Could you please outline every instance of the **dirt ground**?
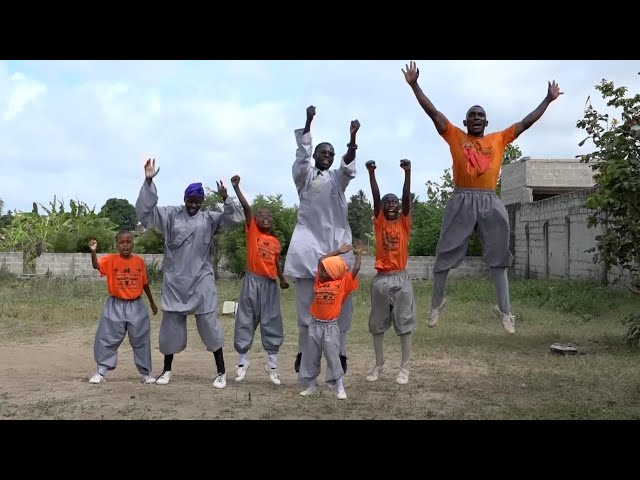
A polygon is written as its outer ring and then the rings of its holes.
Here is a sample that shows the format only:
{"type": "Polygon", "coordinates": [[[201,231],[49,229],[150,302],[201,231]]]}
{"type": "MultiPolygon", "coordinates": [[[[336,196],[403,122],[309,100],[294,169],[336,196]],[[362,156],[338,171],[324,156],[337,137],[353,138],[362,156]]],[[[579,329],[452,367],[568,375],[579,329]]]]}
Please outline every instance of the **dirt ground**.
{"type": "MultiPolygon", "coordinates": [[[[244,382],[234,382],[236,353],[226,356],[227,387],[221,391],[211,387],[214,371],[213,356],[203,348],[195,331],[189,331],[189,345],[185,351],[175,356],[172,381],[167,385],[146,385],[142,383],[133,363],[132,351],[126,338],[120,349],[117,369],[108,373],[106,382],[98,385],[89,384],[88,380],[95,370],[92,352],[93,329],[82,329],[72,333],[50,337],[45,344],[5,344],[0,346],[0,419],[288,419],[339,419],[410,418],[415,415],[425,418],[442,415],[458,403],[451,395],[428,390],[420,376],[414,374],[409,385],[395,384],[394,372],[390,371],[377,384],[370,384],[364,379],[372,353],[355,351],[350,354],[345,384],[349,398],[341,401],[325,387],[319,396],[312,398],[300,398],[293,365],[295,345],[287,345],[281,350],[279,370],[283,385],[273,386],[263,369],[266,355],[259,346],[254,348],[250,357],[252,363],[244,382]],[[372,409],[366,407],[372,402],[377,406],[372,409]],[[402,403],[413,408],[399,408],[402,403]]],[[[156,340],[153,349],[154,373],[158,374],[162,366],[162,356],[158,350],[156,340]]],[[[483,367],[468,372],[474,376],[483,374],[483,367]]],[[[414,366],[418,371],[421,367],[414,362],[414,366]]]]}

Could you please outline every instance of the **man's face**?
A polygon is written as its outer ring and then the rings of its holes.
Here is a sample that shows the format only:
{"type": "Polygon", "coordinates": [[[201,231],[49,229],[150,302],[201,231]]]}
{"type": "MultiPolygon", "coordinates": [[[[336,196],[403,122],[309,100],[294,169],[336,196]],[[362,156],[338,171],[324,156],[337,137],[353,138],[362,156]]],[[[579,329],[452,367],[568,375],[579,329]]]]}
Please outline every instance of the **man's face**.
{"type": "Polygon", "coordinates": [[[315,161],[315,167],[322,171],[329,169],[334,161],[335,153],[334,147],[330,144],[325,142],[318,145],[315,150],[313,157],[315,161]]]}
{"type": "Polygon", "coordinates": [[[185,199],[185,207],[187,212],[189,216],[194,216],[200,209],[204,200],[198,196],[192,196],[185,199]]]}
{"type": "Polygon", "coordinates": [[[467,128],[468,134],[473,136],[482,137],[484,134],[485,129],[488,125],[488,122],[486,118],[486,113],[484,109],[480,106],[477,105],[470,108],[466,115],[466,119],[463,123],[467,128]]]}

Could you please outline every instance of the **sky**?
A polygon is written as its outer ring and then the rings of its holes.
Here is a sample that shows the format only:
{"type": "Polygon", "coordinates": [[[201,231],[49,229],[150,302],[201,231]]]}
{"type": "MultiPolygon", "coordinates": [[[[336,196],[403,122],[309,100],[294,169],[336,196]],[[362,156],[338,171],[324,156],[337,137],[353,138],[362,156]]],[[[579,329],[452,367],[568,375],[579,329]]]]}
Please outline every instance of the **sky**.
{"type": "MultiPolygon", "coordinates": [[[[53,61],[0,61],[0,196],[6,210],[31,211],[33,201],[48,206],[53,199],[80,200],[99,210],[109,198],[123,198],[134,204],[144,178],[144,161],[151,157],[156,159],[159,205],[180,205],[187,184],[198,181],[215,190],[217,180],[223,180],[232,194],[230,179],[235,173],[241,177],[241,187],[250,202],[256,194],[282,194],[285,205],[292,206],[299,201],[291,173],[296,148],[294,129],[304,127],[306,107],[314,104],[317,113],[312,125],[313,143],[328,141],[336,148],[336,162],[346,151],[351,120],[358,119],[361,124],[357,139],[357,175],[346,192],[348,197],[362,189],[371,198],[365,161],[375,159],[381,193],[401,193],[403,174],[398,162],[405,157],[412,161],[412,191],[425,200],[427,180],[437,181],[451,163],[449,149],[417,102],[400,69],[412,59],[376,61],[53,61]]],[[[546,96],[549,81],[556,80],[564,94],[552,104],[538,122],[514,142],[526,157],[564,159],[589,152],[590,144],[577,146],[586,135],[576,127],[589,96],[597,109],[605,104],[594,87],[604,78],[638,93],[640,61],[509,61],[503,60],[445,61],[415,60],[420,68],[419,84],[435,106],[460,128],[467,109],[477,103],[485,108],[489,125],[486,133],[505,128],[529,114],[546,96]]]]}

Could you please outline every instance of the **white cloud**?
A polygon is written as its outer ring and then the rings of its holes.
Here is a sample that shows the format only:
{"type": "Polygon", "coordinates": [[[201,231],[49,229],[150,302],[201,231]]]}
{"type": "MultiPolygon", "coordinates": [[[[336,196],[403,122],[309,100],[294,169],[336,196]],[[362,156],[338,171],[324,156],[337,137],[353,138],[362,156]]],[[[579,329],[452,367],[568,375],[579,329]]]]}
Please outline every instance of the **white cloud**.
{"type": "Polygon", "coordinates": [[[10,81],[11,85],[9,90],[4,113],[4,120],[9,121],[21,113],[26,106],[36,100],[47,91],[46,84],[27,78],[24,74],[18,72],[11,75],[10,81]]]}
{"type": "MultiPolygon", "coordinates": [[[[448,148],[416,101],[400,70],[409,61],[262,61],[222,62],[200,61],[33,61],[25,62],[0,62],[0,106],[4,116],[0,137],[0,195],[8,209],[30,210],[33,201],[46,204],[54,197],[77,198],[100,208],[108,198],[119,197],[134,203],[143,178],[143,160],[153,156],[162,170],[156,179],[162,204],[181,203],[185,185],[198,180],[215,190],[215,181],[240,174],[246,195],[281,193],[287,205],[298,203],[290,171],[296,149],[293,130],[304,125],[306,107],[312,103],[318,110],[312,126],[314,141],[331,141],[340,155],[346,151],[350,121],[357,118],[363,125],[358,135],[357,176],[346,194],[350,195],[361,189],[370,194],[364,161],[376,159],[381,191],[401,192],[403,177],[398,160],[409,157],[413,165],[413,190],[422,198],[426,197],[425,181],[438,180],[450,163],[448,148]]],[[[546,95],[547,81],[555,79],[566,94],[552,104],[542,119],[516,141],[525,156],[568,159],[587,150],[577,146],[583,137],[576,127],[589,95],[599,109],[603,106],[594,87],[603,77],[638,92],[639,61],[418,61],[422,89],[449,119],[460,127],[467,109],[478,102],[486,108],[491,130],[504,128],[531,112],[546,95]]]]}

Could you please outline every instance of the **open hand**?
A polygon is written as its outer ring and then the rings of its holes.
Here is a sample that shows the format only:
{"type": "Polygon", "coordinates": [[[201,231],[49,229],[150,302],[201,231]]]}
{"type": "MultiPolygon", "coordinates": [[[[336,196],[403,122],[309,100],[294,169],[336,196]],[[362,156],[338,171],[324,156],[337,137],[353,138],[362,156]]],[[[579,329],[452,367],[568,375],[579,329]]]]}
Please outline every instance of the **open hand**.
{"type": "Polygon", "coordinates": [[[419,70],[415,62],[410,61],[409,65],[405,65],[406,70],[402,69],[405,79],[409,85],[414,85],[417,81],[419,77],[419,70]]]}
{"type": "Polygon", "coordinates": [[[160,168],[159,167],[156,171],[155,164],[155,159],[148,158],[146,162],[144,167],[145,173],[145,178],[147,179],[151,179],[155,177],[159,172],[160,168]]]}
{"type": "Polygon", "coordinates": [[[553,82],[548,82],[548,90],[547,97],[552,101],[558,98],[560,94],[561,95],[565,93],[560,91],[559,87],[555,81],[554,79],[553,82]]]}
{"type": "Polygon", "coordinates": [[[338,251],[340,254],[344,254],[347,253],[352,250],[352,246],[349,244],[343,244],[343,245],[339,247],[338,251]]]}
{"type": "Polygon", "coordinates": [[[216,181],[217,188],[217,192],[222,198],[224,200],[228,197],[227,189],[221,179],[220,181],[216,181]]]}

